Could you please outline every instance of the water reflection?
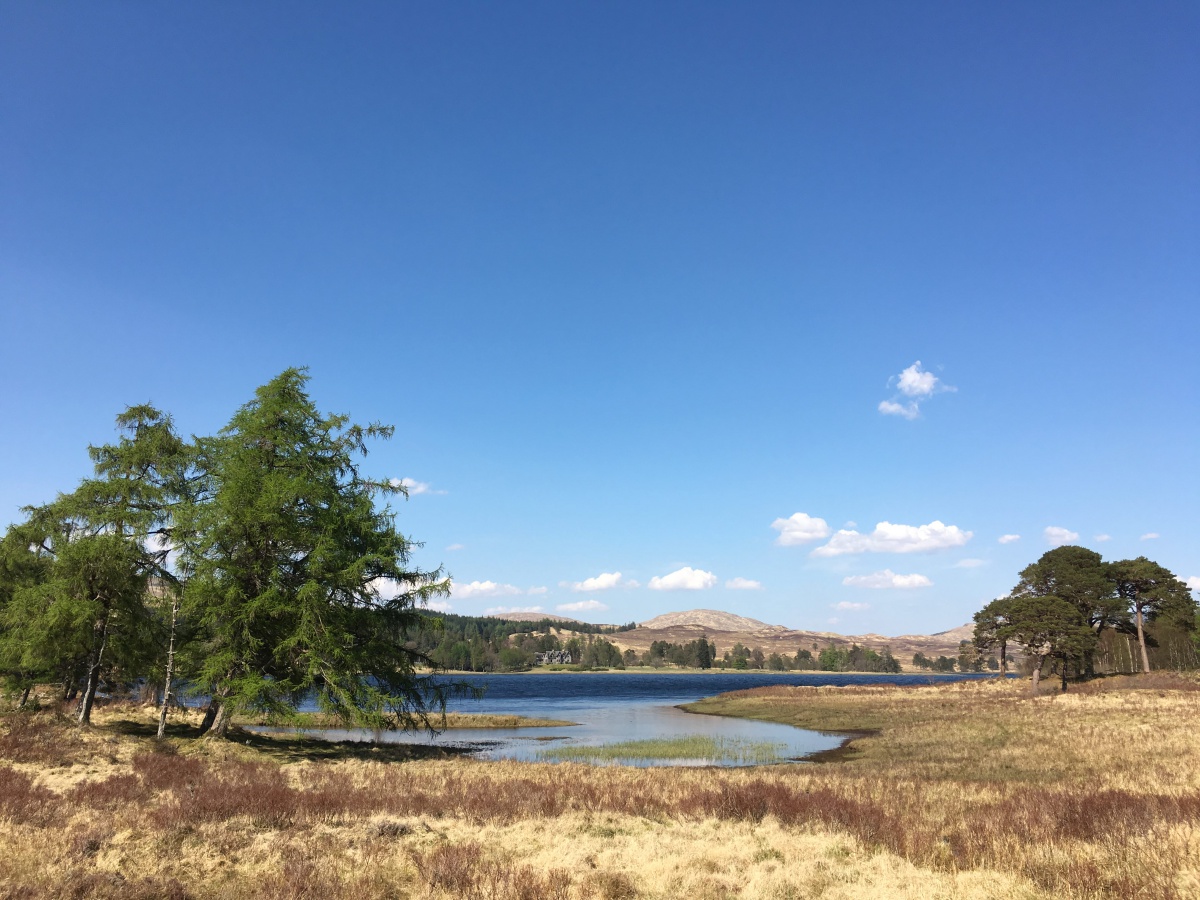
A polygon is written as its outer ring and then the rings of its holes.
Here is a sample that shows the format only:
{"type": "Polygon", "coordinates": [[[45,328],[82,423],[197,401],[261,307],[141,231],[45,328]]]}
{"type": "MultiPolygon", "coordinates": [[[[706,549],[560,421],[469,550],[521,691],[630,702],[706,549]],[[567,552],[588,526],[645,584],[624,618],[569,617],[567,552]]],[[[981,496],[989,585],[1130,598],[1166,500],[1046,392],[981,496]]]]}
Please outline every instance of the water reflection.
{"type": "MultiPolygon", "coordinates": [[[[440,747],[466,749],[480,759],[541,760],[547,746],[594,747],[609,743],[674,738],[697,735],[728,742],[761,742],[781,745],[780,757],[791,760],[838,747],[842,737],[761,721],[691,714],[674,707],[721,692],[772,684],[798,684],[911,683],[931,680],[923,676],[727,674],[635,674],[613,673],[569,674],[564,673],[472,677],[467,680],[486,690],[482,701],[458,700],[449,707],[454,711],[520,716],[571,721],[579,724],[544,728],[454,729],[435,735],[352,729],[309,730],[306,734],[333,740],[431,744],[440,747]]],[[[713,764],[708,760],[657,759],[621,760],[622,764],[649,765],[713,764]]],[[[716,764],[737,765],[748,763],[728,760],[716,764]]]]}

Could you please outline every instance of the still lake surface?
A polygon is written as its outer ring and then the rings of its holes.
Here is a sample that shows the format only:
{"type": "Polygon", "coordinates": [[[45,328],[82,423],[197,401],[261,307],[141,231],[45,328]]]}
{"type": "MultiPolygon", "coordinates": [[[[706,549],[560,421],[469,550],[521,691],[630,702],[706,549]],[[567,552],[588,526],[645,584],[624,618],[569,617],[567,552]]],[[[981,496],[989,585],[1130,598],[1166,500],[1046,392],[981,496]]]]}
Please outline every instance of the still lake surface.
{"type": "MultiPolygon", "coordinates": [[[[981,677],[972,675],[848,675],[829,673],[691,673],[552,673],[455,677],[485,690],[482,700],[455,699],[447,706],[450,711],[555,719],[579,723],[571,726],[510,729],[451,729],[437,735],[329,729],[305,732],[325,739],[415,743],[464,748],[481,759],[542,760],[544,751],[557,746],[596,746],[609,743],[697,735],[723,740],[766,742],[781,745],[779,756],[790,761],[839,746],[844,737],[767,722],[687,713],[675,707],[723,692],[772,685],[918,684],[981,677]]],[[[711,760],[646,759],[633,762],[638,765],[713,765],[711,760]]]]}

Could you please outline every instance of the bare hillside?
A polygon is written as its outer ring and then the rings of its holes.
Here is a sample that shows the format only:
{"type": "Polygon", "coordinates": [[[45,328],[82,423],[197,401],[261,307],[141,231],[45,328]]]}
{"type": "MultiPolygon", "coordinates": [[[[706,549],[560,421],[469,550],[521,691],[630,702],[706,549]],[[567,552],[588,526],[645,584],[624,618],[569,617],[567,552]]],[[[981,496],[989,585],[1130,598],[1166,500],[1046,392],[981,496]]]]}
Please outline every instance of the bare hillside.
{"type": "Polygon", "coordinates": [[[648,649],[653,641],[686,643],[705,635],[716,644],[718,655],[722,655],[738,642],[749,648],[761,647],[764,652],[793,655],[800,649],[820,649],[830,645],[843,646],[853,644],[877,650],[887,648],[908,669],[915,653],[920,652],[928,656],[957,656],[960,642],[971,638],[972,626],[964,625],[937,634],[889,636],[875,634],[847,635],[825,631],[794,630],[725,612],[710,610],[693,610],[659,616],[642,623],[636,629],[607,636],[620,650],[632,649],[640,653],[648,649]]]}
{"type": "Polygon", "coordinates": [[[780,626],[772,626],[757,620],[722,611],[701,609],[663,614],[640,624],[638,628],[659,629],[668,629],[683,626],[695,625],[716,631],[747,632],[787,630],[780,626]]]}

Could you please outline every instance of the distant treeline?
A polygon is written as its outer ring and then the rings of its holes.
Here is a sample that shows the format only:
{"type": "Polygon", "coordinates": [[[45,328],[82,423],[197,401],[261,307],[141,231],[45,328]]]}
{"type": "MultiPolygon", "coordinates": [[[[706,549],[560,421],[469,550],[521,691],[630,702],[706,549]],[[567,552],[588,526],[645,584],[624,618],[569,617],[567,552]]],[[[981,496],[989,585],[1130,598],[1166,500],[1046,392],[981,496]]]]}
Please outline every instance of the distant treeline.
{"type": "Polygon", "coordinates": [[[423,618],[418,626],[409,629],[405,636],[407,646],[431,659],[438,666],[456,670],[478,672],[517,671],[534,666],[536,652],[563,650],[571,651],[573,663],[587,667],[623,667],[622,654],[609,641],[597,636],[628,631],[637,627],[634,622],[618,626],[604,626],[581,622],[546,619],[524,621],[446,614],[423,618]],[[572,632],[572,638],[563,640],[552,632],[572,632]]]}
{"type": "Polygon", "coordinates": [[[406,646],[447,669],[477,672],[521,671],[534,667],[537,653],[565,650],[571,654],[572,666],[584,669],[608,668],[621,669],[633,666],[747,670],[899,673],[900,665],[887,648],[879,652],[858,646],[800,649],[794,654],[766,653],[760,648],[748,648],[739,642],[719,656],[716,644],[705,636],[686,642],[653,641],[648,649],[639,652],[631,648],[621,651],[605,636],[634,630],[636,622],[614,627],[556,620],[522,621],[446,614],[430,617],[406,633],[406,646]]]}

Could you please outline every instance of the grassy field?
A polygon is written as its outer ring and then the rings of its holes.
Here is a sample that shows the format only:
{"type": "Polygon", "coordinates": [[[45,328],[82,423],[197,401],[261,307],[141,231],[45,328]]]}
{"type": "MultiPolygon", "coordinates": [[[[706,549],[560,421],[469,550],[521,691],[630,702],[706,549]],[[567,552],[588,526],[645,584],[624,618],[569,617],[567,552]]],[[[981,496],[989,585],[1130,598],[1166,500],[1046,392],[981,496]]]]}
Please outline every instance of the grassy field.
{"type": "Polygon", "coordinates": [[[1137,898],[1179,900],[1200,896],[1200,692],[1192,681],[1157,676],[1147,679],[1109,679],[1063,695],[1028,696],[1027,684],[984,682],[915,687],[768,688],[727,695],[697,707],[820,728],[867,730],[838,762],[753,769],[643,769],[563,763],[480,762],[414,746],[324,745],[295,738],[239,735],[236,741],[195,741],[181,724],[163,744],[153,740],[153,716],[130,706],[101,709],[97,727],[80,732],[53,711],[6,715],[0,729],[0,897],[443,898],[542,900],[735,897],[924,900],[943,898],[1137,898]]]}

